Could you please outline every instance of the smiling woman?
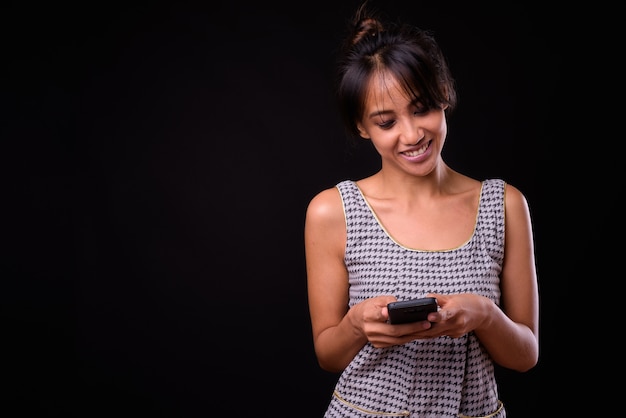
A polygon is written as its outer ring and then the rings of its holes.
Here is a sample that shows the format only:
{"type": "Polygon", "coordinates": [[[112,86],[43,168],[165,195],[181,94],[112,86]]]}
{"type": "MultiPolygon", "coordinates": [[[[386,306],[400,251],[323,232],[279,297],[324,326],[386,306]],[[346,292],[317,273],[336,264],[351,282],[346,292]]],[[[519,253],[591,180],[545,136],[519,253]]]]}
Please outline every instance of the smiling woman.
{"type": "Polygon", "coordinates": [[[500,396],[495,370],[496,366],[520,372],[530,371],[537,364],[539,352],[539,305],[532,226],[527,201],[519,189],[498,178],[474,179],[448,166],[442,155],[447,136],[447,117],[456,106],[456,86],[444,56],[432,33],[414,26],[384,19],[365,2],[358,8],[339,56],[336,94],[347,132],[362,141],[370,141],[380,157],[380,168],[363,178],[345,179],[313,196],[306,211],[305,245],[308,297],[315,353],[321,368],[340,374],[324,417],[352,417],[362,414],[421,417],[506,417],[506,408],[500,396]],[[390,323],[389,305],[422,297],[436,298],[438,307],[420,322],[390,323]]]}

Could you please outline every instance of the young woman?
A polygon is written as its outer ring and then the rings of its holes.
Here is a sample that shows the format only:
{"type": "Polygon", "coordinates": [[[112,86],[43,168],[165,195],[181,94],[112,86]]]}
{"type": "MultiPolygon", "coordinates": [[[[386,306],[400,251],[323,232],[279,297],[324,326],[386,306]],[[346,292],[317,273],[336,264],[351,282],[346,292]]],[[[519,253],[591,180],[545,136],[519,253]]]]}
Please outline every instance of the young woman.
{"type": "Polygon", "coordinates": [[[506,417],[506,410],[499,398],[493,363],[521,372],[534,368],[538,360],[538,293],[531,220],[526,199],[518,189],[500,179],[475,180],[454,170],[441,158],[447,132],[446,116],[457,104],[454,81],[439,46],[430,32],[393,22],[382,22],[363,5],[357,12],[338,67],[337,94],[349,133],[371,142],[381,157],[381,170],[357,181],[345,180],[313,197],[306,211],[305,243],[309,304],[315,350],[320,366],[327,371],[341,372],[325,417],[409,416],[414,417],[506,417]],[[427,296],[436,297],[439,308],[425,320],[403,324],[389,324],[387,303],[427,296]]]}

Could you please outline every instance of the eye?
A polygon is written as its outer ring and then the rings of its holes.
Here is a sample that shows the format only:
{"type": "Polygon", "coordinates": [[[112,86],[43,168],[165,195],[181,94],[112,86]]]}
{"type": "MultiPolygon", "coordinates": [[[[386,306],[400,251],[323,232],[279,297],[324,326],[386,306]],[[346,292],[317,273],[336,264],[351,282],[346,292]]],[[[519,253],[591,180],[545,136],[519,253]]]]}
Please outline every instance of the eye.
{"type": "Polygon", "coordinates": [[[427,113],[430,109],[425,105],[421,102],[416,102],[414,105],[413,114],[416,115],[423,115],[427,113]]]}
{"type": "Polygon", "coordinates": [[[387,130],[393,127],[394,126],[396,121],[392,119],[384,121],[382,123],[378,123],[377,126],[384,130],[387,130]]]}

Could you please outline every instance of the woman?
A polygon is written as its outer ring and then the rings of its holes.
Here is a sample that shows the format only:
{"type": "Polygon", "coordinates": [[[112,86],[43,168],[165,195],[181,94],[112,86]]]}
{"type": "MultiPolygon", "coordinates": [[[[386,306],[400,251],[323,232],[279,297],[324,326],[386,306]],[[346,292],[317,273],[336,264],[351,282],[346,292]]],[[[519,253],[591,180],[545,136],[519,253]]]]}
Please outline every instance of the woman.
{"type": "Polygon", "coordinates": [[[356,13],[351,33],[346,39],[338,69],[337,94],[348,132],[371,142],[381,158],[380,170],[358,181],[345,180],[313,197],[306,211],[305,244],[309,304],[315,352],[322,369],[341,373],[324,417],[408,416],[413,417],[506,417],[506,410],[499,398],[493,364],[521,372],[534,368],[538,360],[538,293],[531,220],[526,199],[518,189],[500,179],[476,180],[454,170],[441,158],[447,132],[447,116],[456,104],[455,84],[443,55],[432,34],[415,27],[380,20],[363,5],[356,13]],[[401,324],[389,324],[387,303],[425,296],[436,297],[439,308],[424,321],[401,324]]]}

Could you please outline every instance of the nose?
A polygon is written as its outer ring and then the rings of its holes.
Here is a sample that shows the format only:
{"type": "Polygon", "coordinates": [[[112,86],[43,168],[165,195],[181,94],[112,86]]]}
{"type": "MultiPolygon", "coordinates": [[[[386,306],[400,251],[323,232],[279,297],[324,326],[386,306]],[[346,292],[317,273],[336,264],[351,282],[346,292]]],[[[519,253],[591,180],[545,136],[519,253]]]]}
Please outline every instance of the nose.
{"type": "Polygon", "coordinates": [[[412,145],[416,145],[424,136],[423,130],[420,128],[418,120],[410,120],[403,124],[403,127],[400,136],[400,140],[402,144],[408,146],[412,145]]]}

